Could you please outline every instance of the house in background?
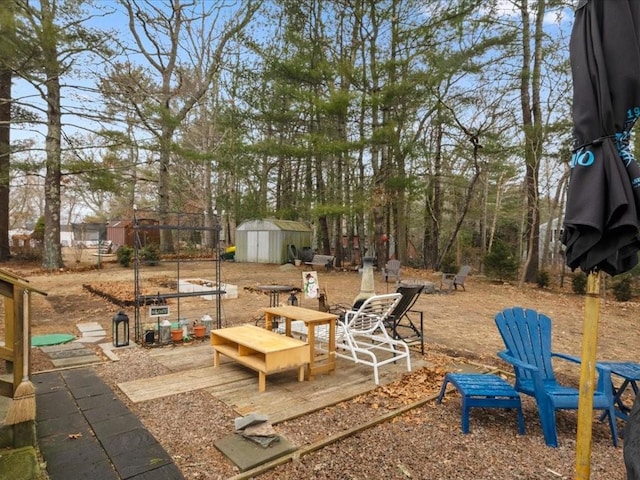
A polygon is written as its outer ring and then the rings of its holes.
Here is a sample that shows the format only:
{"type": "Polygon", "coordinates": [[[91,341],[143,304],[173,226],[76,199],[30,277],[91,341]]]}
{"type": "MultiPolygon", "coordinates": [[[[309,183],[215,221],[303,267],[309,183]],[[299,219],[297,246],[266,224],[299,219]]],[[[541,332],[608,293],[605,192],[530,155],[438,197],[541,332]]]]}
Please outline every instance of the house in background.
{"type": "MultiPolygon", "coordinates": [[[[131,247],[135,246],[135,232],[132,220],[117,220],[109,223],[106,227],[106,240],[111,241],[115,249],[122,245],[126,245],[131,247]]],[[[138,219],[138,227],[137,232],[141,246],[152,244],[160,245],[160,230],[155,227],[159,224],[158,220],[152,219],[138,219]]]]}
{"type": "Polygon", "coordinates": [[[563,230],[563,226],[560,222],[560,218],[556,218],[545,222],[541,222],[539,230],[539,258],[541,263],[548,264],[553,264],[556,262],[564,262],[564,252],[565,248],[561,241],[563,230]]]}
{"type": "MultiPolygon", "coordinates": [[[[33,225],[28,225],[28,228],[13,229],[8,232],[10,243],[10,248],[13,255],[23,255],[28,254],[37,246],[37,242],[32,239],[33,225]]],[[[60,225],[60,244],[64,247],[68,247],[73,245],[73,233],[70,225],[60,225]]]]}
{"type": "Polygon", "coordinates": [[[74,237],[72,229],[72,226],[67,224],[68,225],[60,225],[60,238],[61,246],[66,247],[71,247],[74,243],[74,237]]]}
{"type": "Polygon", "coordinates": [[[86,246],[97,246],[99,242],[106,240],[106,224],[102,223],[72,223],[71,226],[74,241],[85,245],[86,246]]]}

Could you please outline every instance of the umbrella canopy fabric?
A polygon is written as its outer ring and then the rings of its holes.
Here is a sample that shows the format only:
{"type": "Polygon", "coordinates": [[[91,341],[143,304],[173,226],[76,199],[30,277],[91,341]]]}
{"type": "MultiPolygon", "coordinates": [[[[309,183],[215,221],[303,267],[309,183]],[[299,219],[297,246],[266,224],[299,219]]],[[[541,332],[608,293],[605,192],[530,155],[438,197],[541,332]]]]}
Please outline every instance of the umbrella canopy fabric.
{"type": "Polygon", "coordinates": [[[601,270],[613,275],[628,271],[637,264],[640,247],[639,223],[640,205],[640,169],[629,148],[630,132],[640,114],[640,0],[581,0],[578,5],[570,43],[570,55],[574,89],[573,108],[574,132],[574,148],[571,164],[571,173],[562,240],[566,247],[567,264],[573,270],[579,267],[586,272],[601,270]]]}

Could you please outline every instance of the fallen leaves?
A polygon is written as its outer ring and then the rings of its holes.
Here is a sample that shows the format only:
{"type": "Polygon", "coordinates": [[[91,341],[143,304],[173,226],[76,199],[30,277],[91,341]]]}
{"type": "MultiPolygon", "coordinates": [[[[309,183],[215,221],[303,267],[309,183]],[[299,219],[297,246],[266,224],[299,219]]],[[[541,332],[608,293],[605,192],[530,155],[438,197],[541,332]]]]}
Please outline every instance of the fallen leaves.
{"type": "MultiPolygon", "coordinates": [[[[135,292],[133,282],[112,281],[114,282],[98,282],[82,285],[83,289],[100,296],[119,306],[124,305],[135,305],[135,292]]],[[[146,288],[141,290],[140,294],[145,295],[154,295],[158,293],[157,289],[146,288]]]]}

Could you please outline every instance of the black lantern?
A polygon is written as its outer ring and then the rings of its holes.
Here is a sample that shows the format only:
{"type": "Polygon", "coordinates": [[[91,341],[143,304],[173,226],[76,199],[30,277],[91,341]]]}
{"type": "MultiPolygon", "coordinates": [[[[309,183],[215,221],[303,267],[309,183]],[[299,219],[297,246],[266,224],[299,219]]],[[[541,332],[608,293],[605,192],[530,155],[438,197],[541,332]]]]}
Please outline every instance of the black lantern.
{"type": "Polygon", "coordinates": [[[112,322],[112,329],[113,345],[116,347],[129,346],[129,318],[122,309],[113,317],[112,322]]]}
{"type": "Polygon", "coordinates": [[[288,300],[288,304],[292,306],[297,306],[298,304],[298,300],[295,291],[292,291],[288,300]]]}

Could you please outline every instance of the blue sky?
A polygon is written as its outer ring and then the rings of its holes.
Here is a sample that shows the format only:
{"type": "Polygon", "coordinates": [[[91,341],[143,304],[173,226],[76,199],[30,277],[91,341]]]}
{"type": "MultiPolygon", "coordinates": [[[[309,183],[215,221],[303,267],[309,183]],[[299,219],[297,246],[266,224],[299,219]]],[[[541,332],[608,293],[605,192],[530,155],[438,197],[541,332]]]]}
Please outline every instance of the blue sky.
{"type": "MultiPolygon", "coordinates": [[[[90,27],[100,30],[112,30],[117,31],[118,38],[133,41],[128,28],[128,18],[123,6],[114,0],[96,0],[97,9],[90,10],[91,19],[87,22],[90,27]]],[[[548,14],[545,23],[550,32],[555,28],[568,35],[572,24],[573,14],[571,9],[565,8],[559,18],[556,13],[548,14]]],[[[74,97],[70,97],[70,90],[65,90],[64,103],[70,107],[85,106],[89,103],[95,103],[95,109],[101,108],[95,95],[90,92],[73,92],[74,97]]],[[[13,91],[14,98],[21,99],[28,99],[31,103],[37,95],[33,88],[21,80],[15,80],[13,91]]],[[[511,0],[501,0],[499,10],[502,15],[517,20],[520,14],[511,0]]],[[[14,140],[38,137],[29,127],[24,128],[16,128],[12,133],[14,140]]],[[[85,75],[85,78],[76,78],[68,83],[92,88],[94,81],[91,75],[85,75]]],[[[86,72],[101,73],[102,66],[98,64],[86,65],[86,72]]],[[[210,7],[213,5],[210,1],[204,0],[197,6],[204,8],[210,7]]],[[[231,11],[235,2],[228,2],[231,11]]],[[[43,102],[38,100],[37,104],[43,107],[43,102]]]]}

